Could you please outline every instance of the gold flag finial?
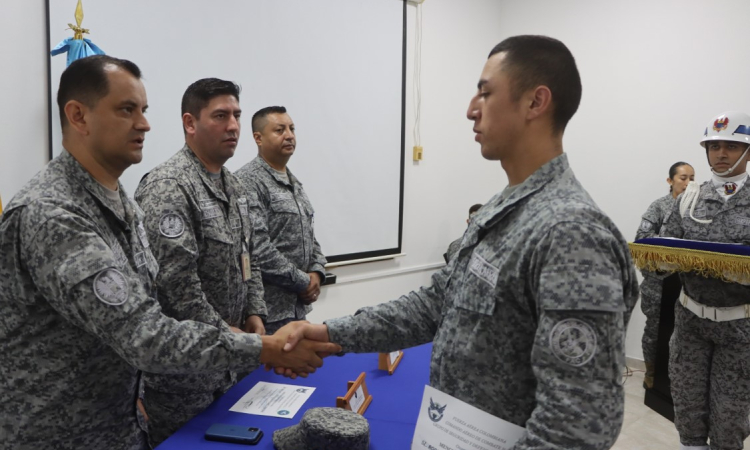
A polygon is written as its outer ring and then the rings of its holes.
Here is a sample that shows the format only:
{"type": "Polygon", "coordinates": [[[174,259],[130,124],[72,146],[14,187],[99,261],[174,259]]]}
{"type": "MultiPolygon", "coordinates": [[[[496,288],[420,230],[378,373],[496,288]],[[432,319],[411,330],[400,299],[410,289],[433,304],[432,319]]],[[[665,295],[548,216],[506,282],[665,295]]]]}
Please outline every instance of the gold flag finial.
{"type": "Polygon", "coordinates": [[[74,39],[83,40],[83,34],[88,34],[89,30],[81,27],[84,16],[82,4],[82,0],[78,0],[75,12],[76,25],[70,24],[69,22],[69,29],[72,29],[74,32],[74,39]]]}
{"type": "Polygon", "coordinates": [[[84,16],[82,4],[82,0],[78,0],[77,6],[76,7],[75,16],[76,22],[78,27],[81,27],[82,21],[84,16]]]}

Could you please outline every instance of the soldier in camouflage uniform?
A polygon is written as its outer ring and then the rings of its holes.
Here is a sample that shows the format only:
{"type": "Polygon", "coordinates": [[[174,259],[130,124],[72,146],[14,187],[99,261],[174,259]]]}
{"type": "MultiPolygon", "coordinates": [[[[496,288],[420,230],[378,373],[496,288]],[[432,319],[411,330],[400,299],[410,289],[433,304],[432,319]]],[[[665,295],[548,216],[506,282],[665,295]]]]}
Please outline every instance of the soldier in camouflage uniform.
{"type": "MultiPolygon", "coordinates": [[[[223,165],[234,154],[240,134],[239,86],[231,82],[210,78],[199,80],[187,88],[182,101],[182,115],[186,145],[170,159],[157,167],[141,180],[135,197],[146,215],[145,226],[152,251],[160,266],[156,282],[159,302],[165,314],[178,320],[194,320],[212,325],[222,321],[251,333],[265,334],[262,319],[266,314],[261,277],[255,260],[252,256],[252,229],[247,200],[239,180],[223,165]]],[[[215,373],[170,375],[145,374],[145,408],[149,418],[149,443],[155,447],[224,393],[237,381],[237,374],[225,371],[215,373]]]]}
{"type": "Polygon", "coordinates": [[[261,269],[268,312],[266,328],[269,334],[291,321],[304,319],[312,309],[311,304],[317,300],[321,283],[325,278],[325,268],[326,260],[314,235],[314,210],[300,182],[286,166],[296,147],[295,127],[285,108],[276,106],[264,108],[255,113],[252,119],[253,134],[258,148],[258,156],[235,173],[247,188],[255,228],[254,237],[254,255],[261,269]]]}
{"type": "MultiPolygon", "coordinates": [[[[248,370],[262,363],[284,366],[283,340],[297,324],[279,332],[279,338],[231,332],[226,323],[181,322],[163,315],[154,295],[154,281],[159,270],[143,228],[144,214],[128,197],[117,180],[126,167],[141,161],[144,137],[150,126],[143,115],[148,103],[137,65],[104,55],[81,59],[71,64],[62,74],[58,96],[63,133],[63,152],[12,198],[0,219],[0,378],[0,443],[8,449],[141,449],[147,447],[136,420],[135,407],[140,370],[168,373],[210,373],[219,370],[248,370]]],[[[309,343],[295,363],[299,372],[323,363],[313,352],[333,351],[309,343]]]]}
{"type": "MultiPolygon", "coordinates": [[[[743,448],[743,442],[750,434],[750,327],[750,280],[727,273],[727,277],[738,282],[728,282],[691,273],[680,274],[683,290],[675,309],[675,326],[670,345],[670,376],[672,396],[675,408],[675,424],[680,436],[681,449],[707,450],[710,438],[710,449],[734,450],[743,448]]],[[[748,150],[750,142],[750,116],[743,113],[731,112],[716,117],[708,126],[701,144],[705,149],[714,176],[699,187],[693,182],[678,200],[662,230],[662,236],[704,241],[750,245],[750,189],[744,189],[748,176],[746,172],[748,150]],[[684,216],[679,211],[686,208],[684,216]]]]}
{"type": "Polygon", "coordinates": [[[541,36],[516,36],[503,41],[491,52],[468,112],[485,159],[501,159],[511,185],[488,201],[471,221],[456,257],[433,277],[431,284],[391,302],[360,310],[356,315],[327,321],[325,325],[306,325],[292,334],[288,348],[293,348],[296,337],[305,337],[341,343],[346,352],[390,351],[433,341],[430,385],[500,418],[526,428],[526,433],[512,449],[608,449],[614,444],[623,420],[624,396],[620,378],[624,367],[624,341],[627,322],[637,299],[637,280],[625,239],[578,182],[562,149],[563,130],[580,102],[581,84],[573,56],[561,42],[541,36]]]}
{"type": "MultiPolygon", "coordinates": [[[[643,280],[640,286],[642,311],[646,317],[646,322],[642,338],[642,347],[646,369],[644,380],[644,388],[649,389],[653,387],[661,305],[662,289],[665,277],[650,271],[642,270],[643,280]]],[[[676,197],[684,191],[690,181],[694,181],[694,170],[690,165],[684,162],[677,162],[670,167],[668,181],[671,193],[658,199],[651,204],[644,215],[636,235],[636,240],[654,237],[658,236],[663,224],[670,213],[676,197]]]]}

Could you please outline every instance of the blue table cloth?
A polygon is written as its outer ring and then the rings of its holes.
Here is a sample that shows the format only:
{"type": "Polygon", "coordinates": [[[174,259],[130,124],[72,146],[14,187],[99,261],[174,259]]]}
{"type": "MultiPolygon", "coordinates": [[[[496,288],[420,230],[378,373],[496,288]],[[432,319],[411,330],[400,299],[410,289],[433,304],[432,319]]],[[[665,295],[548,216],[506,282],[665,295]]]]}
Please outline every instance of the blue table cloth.
{"type": "Polygon", "coordinates": [[[335,407],[336,396],[345,396],[348,381],[355,381],[362,371],[366,373],[365,381],[369,392],[373,399],[364,416],[369,422],[371,446],[372,450],[397,450],[410,448],[425,385],[429,383],[429,366],[432,344],[404,350],[404,355],[393,376],[378,368],[378,354],[348,354],[342,357],[329,357],[324,360],[324,366],[306,379],[300,378],[292,380],[278,376],[261,368],[249,375],[203,412],[194,418],[158,447],[159,450],[210,449],[240,449],[244,448],[273,449],[272,435],[275,430],[297,424],[307,409],[317,407],[335,407]],[[230,412],[230,408],[259,381],[315,387],[315,392],[292,419],[287,419],[230,412]],[[214,422],[261,428],[265,435],[258,444],[252,447],[236,444],[206,441],[203,434],[214,422]]]}

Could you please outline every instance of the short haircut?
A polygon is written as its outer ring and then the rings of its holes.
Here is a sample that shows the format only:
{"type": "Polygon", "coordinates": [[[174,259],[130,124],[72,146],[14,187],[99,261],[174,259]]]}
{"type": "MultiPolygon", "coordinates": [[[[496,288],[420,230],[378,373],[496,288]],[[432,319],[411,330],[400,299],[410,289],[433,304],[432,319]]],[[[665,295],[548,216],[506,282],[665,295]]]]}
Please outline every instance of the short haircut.
{"type": "Polygon", "coordinates": [[[469,216],[470,216],[477,211],[484,205],[481,204],[473,204],[469,209],[469,216]]]}
{"type": "Polygon", "coordinates": [[[284,114],[288,112],[284,106],[269,106],[263,108],[259,110],[253,115],[251,123],[253,133],[254,132],[260,132],[265,126],[267,122],[266,119],[269,114],[284,114]]]}
{"type": "Polygon", "coordinates": [[[76,60],[65,69],[61,76],[57,97],[61,125],[64,129],[68,121],[65,114],[65,105],[72,100],[76,100],[89,107],[93,108],[99,100],[109,94],[109,80],[106,72],[107,66],[115,66],[126,71],[138,79],[141,79],[141,72],[138,66],[130,61],[106,55],[95,55],[76,60]]]}
{"type": "Polygon", "coordinates": [[[504,66],[511,79],[511,96],[514,101],[518,101],[523,93],[542,85],[547,86],[552,94],[553,120],[553,131],[557,133],[563,132],[567,124],[577,110],[580,103],[582,88],[580,77],[573,55],[565,45],[558,40],[546,36],[523,35],[507,38],[500,43],[490,52],[489,57],[499,53],[505,53],[504,66]]]}
{"type": "Polygon", "coordinates": [[[181,115],[189,113],[196,118],[200,118],[200,111],[207,106],[214,97],[225,95],[231,95],[239,101],[241,87],[234,82],[213,78],[204,78],[193,83],[188,87],[183,95],[181,105],[181,115]]]}

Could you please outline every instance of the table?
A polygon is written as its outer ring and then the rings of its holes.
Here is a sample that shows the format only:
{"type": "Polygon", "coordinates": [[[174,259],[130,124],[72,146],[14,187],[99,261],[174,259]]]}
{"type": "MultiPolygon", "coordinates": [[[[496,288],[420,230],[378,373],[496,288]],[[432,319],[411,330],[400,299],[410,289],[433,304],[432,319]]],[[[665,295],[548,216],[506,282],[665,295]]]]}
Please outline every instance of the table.
{"type": "Polygon", "coordinates": [[[212,449],[238,450],[244,448],[273,449],[272,435],[275,430],[298,424],[306,409],[323,406],[334,407],[337,396],[344,396],[347,390],[347,382],[356,380],[361,372],[366,372],[366,384],[373,399],[364,416],[370,423],[371,450],[397,450],[410,448],[425,385],[429,383],[429,366],[432,344],[424,345],[404,350],[404,355],[393,376],[378,368],[378,353],[348,354],[342,357],[329,357],[324,360],[324,366],[307,378],[292,380],[278,376],[261,368],[253,372],[159,446],[157,450],[212,449]],[[315,391],[299,412],[291,420],[287,419],[230,412],[230,408],[259,381],[263,381],[315,387],[315,391]],[[262,428],[264,435],[258,445],[252,447],[236,444],[206,441],[203,434],[214,422],[262,428]]]}

